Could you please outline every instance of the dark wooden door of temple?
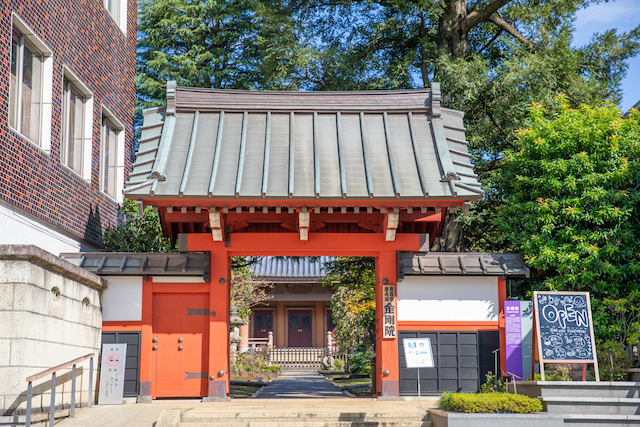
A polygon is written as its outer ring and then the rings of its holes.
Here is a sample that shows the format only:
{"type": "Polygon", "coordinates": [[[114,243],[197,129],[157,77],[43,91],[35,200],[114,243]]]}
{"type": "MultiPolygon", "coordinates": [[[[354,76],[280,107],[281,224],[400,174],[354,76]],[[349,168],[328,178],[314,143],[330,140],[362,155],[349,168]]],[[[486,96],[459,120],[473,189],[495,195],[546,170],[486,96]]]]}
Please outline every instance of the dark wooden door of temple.
{"type": "Polygon", "coordinates": [[[288,313],[288,347],[312,347],[312,330],[311,328],[312,310],[290,310],[288,313]]]}
{"type": "Polygon", "coordinates": [[[253,314],[253,326],[254,324],[253,337],[256,338],[268,338],[268,333],[273,330],[273,310],[255,310],[253,314]]]}

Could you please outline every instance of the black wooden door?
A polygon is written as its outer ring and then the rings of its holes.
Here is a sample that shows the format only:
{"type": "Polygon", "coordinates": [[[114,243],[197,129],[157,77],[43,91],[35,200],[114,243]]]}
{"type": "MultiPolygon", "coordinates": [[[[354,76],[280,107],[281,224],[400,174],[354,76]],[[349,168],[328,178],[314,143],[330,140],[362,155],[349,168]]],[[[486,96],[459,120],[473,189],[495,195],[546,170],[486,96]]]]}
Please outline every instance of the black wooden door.
{"type": "Polygon", "coordinates": [[[133,332],[102,332],[102,344],[118,344],[127,343],[125,367],[124,392],[123,393],[125,397],[131,397],[138,396],[139,392],[140,349],[140,332],[137,331],[133,332]]]}

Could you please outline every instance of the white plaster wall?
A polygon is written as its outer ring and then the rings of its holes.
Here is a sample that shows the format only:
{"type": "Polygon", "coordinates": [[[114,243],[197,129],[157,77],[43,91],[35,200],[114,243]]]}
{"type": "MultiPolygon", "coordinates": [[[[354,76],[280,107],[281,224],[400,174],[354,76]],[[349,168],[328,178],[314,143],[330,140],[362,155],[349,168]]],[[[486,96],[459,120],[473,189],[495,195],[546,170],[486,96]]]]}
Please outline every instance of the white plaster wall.
{"type": "MultiPolygon", "coordinates": [[[[97,368],[98,355],[101,338],[101,291],[63,276],[26,260],[5,260],[0,260],[0,425],[7,415],[23,413],[26,406],[24,395],[27,389],[26,377],[90,353],[97,353],[93,368],[97,368]],[[56,296],[51,290],[55,287],[59,289],[60,294],[56,296]]],[[[49,406],[51,376],[34,381],[34,412],[49,406]]],[[[70,404],[70,368],[58,372],[56,404],[70,404]]],[[[86,406],[88,384],[89,360],[78,365],[77,400],[86,406]]],[[[94,391],[96,386],[94,370],[94,391]]]]}
{"type": "Polygon", "coordinates": [[[68,236],[61,233],[17,209],[4,203],[0,203],[0,224],[2,224],[2,233],[0,233],[0,244],[9,245],[34,245],[52,254],[57,255],[64,252],[79,252],[81,249],[81,243],[68,236]]]}
{"type": "Polygon", "coordinates": [[[202,276],[153,276],[152,280],[155,283],[206,283],[202,276]]]}
{"type": "Polygon", "coordinates": [[[398,321],[497,321],[499,313],[498,302],[498,277],[470,276],[405,276],[404,280],[398,283],[397,295],[398,301],[398,321]]]}
{"type": "Polygon", "coordinates": [[[108,282],[108,287],[103,293],[103,321],[142,321],[142,276],[103,276],[108,282]]]}

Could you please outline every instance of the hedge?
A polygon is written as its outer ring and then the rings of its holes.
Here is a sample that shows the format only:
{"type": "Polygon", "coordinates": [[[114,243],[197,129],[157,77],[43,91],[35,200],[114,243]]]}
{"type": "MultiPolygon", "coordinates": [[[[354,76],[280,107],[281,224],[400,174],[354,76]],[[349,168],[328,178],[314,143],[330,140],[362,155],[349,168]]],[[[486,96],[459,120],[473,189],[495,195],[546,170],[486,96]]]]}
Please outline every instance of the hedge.
{"type": "Polygon", "coordinates": [[[438,408],[443,410],[459,412],[474,413],[532,413],[542,411],[543,407],[540,400],[526,396],[506,393],[483,393],[479,394],[463,393],[444,393],[438,403],[438,408]]]}

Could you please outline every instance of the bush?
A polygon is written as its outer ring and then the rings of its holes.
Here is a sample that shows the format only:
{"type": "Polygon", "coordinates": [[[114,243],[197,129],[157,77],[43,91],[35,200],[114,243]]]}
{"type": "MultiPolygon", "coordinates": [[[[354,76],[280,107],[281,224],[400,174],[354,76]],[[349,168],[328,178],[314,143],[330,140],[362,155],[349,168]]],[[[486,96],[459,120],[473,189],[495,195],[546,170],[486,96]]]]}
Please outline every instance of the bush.
{"type": "Polygon", "coordinates": [[[624,344],[613,341],[607,341],[598,343],[597,348],[599,373],[601,381],[626,381],[628,376],[629,369],[633,366],[633,362],[628,356],[624,344]]]}
{"type": "Polygon", "coordinates": [[[335,359],[334,361],[334,365],[336,370],[341,371],[345,364],[344,360],[340,359],[335,359]]]}
{"type": "Polygon", "coordinates": [[[521,395],[517,395],[505,393],[483,393],[479,394],[463,393],[444,393],[438,402],[438,408],[443,410],[470,413],[532,413],[542,411],[543,407],[540,400],[521,395]]]}
{"type": "Polygon", "coordinates": [[[280,366],[273,365],[271,366],[265,366],[261,367],[261,371],[264,372],[278,372],[282,369],[281,368],[280,366]]]}
{"type": "Polygon", "coordinates": [[[371,370],[371,361],[373,354],[372,350],[367,349],[365,345],[362,344],[358,346],[358,351],[354,354],[348,356],[349,365],[349,369],[351,373],[356,374],[361,374],[365,375],[370,374],[371,370]]]}
{"type": "Polygon", "coordinates": [[[493,375],[491,371],[486,373],[486,378],[485,383],[481,385],[480,391],[483,393],[502,392],[506,392],[506,386],[503,381],[499,380],[493,375]]]}

